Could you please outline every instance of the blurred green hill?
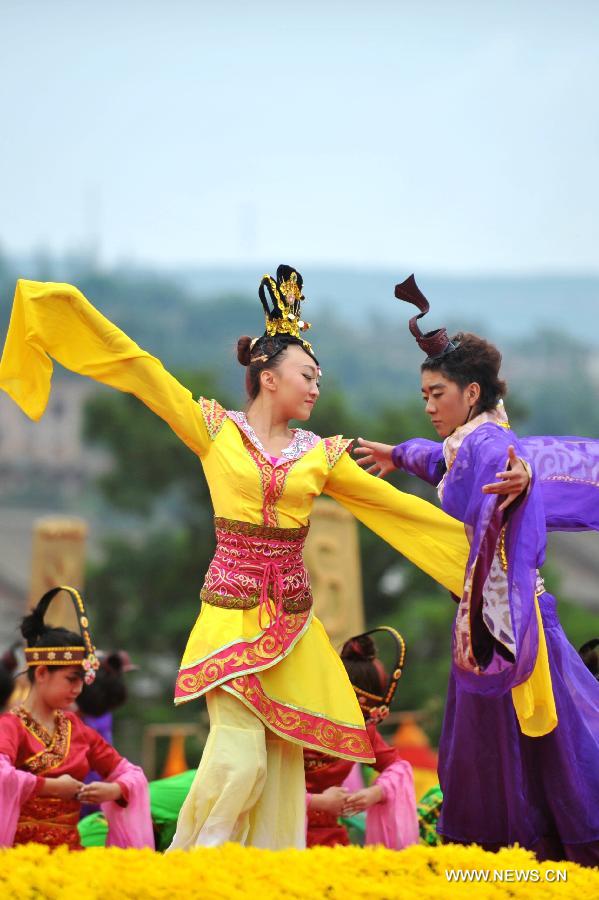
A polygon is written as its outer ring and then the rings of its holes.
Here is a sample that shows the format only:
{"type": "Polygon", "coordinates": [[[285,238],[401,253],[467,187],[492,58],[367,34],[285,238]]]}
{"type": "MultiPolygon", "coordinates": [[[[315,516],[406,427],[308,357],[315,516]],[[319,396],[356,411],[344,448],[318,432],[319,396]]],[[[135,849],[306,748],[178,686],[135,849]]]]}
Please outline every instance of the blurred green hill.
{"type": "MultiPolygon", "coordinates": [[[[599,317],[599,279],[585,278],[423,279],[432,301],[431,327],[441,324],[476,331],[499,343],[504,355],[504,372],[510,385],[508,408],[523,433],[580,433],[599,437],[599,406],[592,399],[599,389],[599,368],[596,359],[599,317]]],[[[0,332],[6,328],[15,278],[19,273],[44,280],[71,280],[110,318],[169,367],[212,373],[218,391],[228,394],[235,406],[243,403],[242,372],[235,359],[237,336],[262,332],[262,311],[255,291],[259,277],[255,272],[212,270],[173,273],[136,271],[132,268],[97,274],[82,262],[68,261],[63,265],[44,257],[30,262],[25,273],[17,262],[0,257],[0,332]]],[[[324,370],[324,392],[331,384],[341,388],[350,407],[360,414],[418,397],[421,354],[407,331],[408,307],[392,298],[393,272],[315,271],[315,285],[306,284],[305,316],[314,325],[310,335],[324,370]]]]}
{"type": "MultiPolygon", "coordinates": [[[[180,718],[169,701],[180,654],[199,609],[199,590],[214,544],[209,493],[198,461],[159,420],[133,398],[101,389],[86,402],[84,432],[88,447],[104,451],[112,464],[87,490],[86,505],[98,508],[107,523],[121,519],[127,524],[104,535],[102,555],[91,564],[86,592],[100,646],[125,646],[142,665],[138,694],[145,702],[129,705],[123,716],[123,749],[136,754],[139,727],[145,722],[180,718]]],[[[217,397],[227,407],[243,406],[243,371],[234,358],[237,336],[262,332],[262,310],[254,294],[256,274],[245,292],[225,291],[207,296],[193,279],[131,270],[99,273],[74,265],[67,273],[53,271],[51,263],[40,261],[35,277],[72,280],[97,307],[144,347],[164,361],[194,393],[217,397]]],[[[389,288],[389,303],[355,315],[352,303],[307,304],[304,315],[315,323],[311,336],[324,370],[321,397],[309,425],[319,434],[362,435],[394,443],[419,434],[434,437],[419,400],[419,352],[406,328],[406,310],[394,305],[389,288]]],[[[367,623],[396,625],[408,640],[408,664],[398,697],[399,707],[428,709],[427,727],[434,740],[439,733],[450,655],[450,627],[455,608],[448,595],[367,530],[360,528],[367,623]]],[[[512,334],[501,341],[510,393],[507,404],[513,422],[521,433],[579,433],[599,438],[598,374],[593,343],[554,328],[534,334],[512,324],[512,334]]],[[[566,631],[576,646],[599,631],[599,617],[560,598],[560,608],[566,631]]],[[[0,258],[0,331],[4,334],[18,266],[0,258]]],[[[480,299],[480,322],[469,322],[466,308],[455,310],[454,321],[493,336],[483,325],[493,295],[480,299]]],[[[415,480],[398,474],[391,479],[400,487],[434,499],[433,492],[415,480]]],[[[559,593],[559,573],[549,570],[549,585],[559,593]]]]}

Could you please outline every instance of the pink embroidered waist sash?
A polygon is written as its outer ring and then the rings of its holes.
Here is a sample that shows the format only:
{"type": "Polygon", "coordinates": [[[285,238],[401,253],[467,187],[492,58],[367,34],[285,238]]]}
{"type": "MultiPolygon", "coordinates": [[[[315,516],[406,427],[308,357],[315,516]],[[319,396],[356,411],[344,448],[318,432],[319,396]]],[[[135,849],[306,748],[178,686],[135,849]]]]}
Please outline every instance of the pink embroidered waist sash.
{"type": "Polygon", "coordinates": [[[303,561],[303,550],[309,526],[297,528],[280,528],[215,517],[217,547],[209,567],[200,596],[203,602],[227,609],[251,609],[259,606],[261,619],[265,610],[277,621],[282,613],[292,614],[308,610],[313,604],[309,577],[303,561]]]}

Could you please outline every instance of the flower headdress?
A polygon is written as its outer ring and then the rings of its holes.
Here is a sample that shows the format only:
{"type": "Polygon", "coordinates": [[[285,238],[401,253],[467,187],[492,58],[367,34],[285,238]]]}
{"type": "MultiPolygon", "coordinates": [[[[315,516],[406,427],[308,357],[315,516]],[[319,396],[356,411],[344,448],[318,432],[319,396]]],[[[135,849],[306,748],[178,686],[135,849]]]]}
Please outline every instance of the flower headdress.
{"type": "Polygon", "coordinates": [[[62,591],[68,593],[72,601],[76,614],[81,636],[81,644],[70,646],[30,646],[25,649],[25,655],[28,667],[34,667],[39,665],[56,666],[81,665],[85,672],[84,679],[87,684],[91,684],[94,680],[100,664],[90,637],[89,625],[82,597],[76,589],[68,586],[60,586],[51,589],[43,596],[37,605],[34,614],[39,620],[40,624],[44,626],[44,617],[52,600],[62,591]]]}

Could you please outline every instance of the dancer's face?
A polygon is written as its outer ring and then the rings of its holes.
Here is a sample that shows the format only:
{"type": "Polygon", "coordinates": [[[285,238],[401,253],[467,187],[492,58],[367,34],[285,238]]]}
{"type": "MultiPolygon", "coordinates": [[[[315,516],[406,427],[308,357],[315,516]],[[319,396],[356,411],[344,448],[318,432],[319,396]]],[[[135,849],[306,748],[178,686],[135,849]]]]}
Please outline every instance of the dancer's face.
{"type": "Polygon", "coordinates": [[[83,687],[83,670],[81,666],[56,667],[41,665],[35,668],[34,683],[35,690],[43,701],[52,709],[65,709],[71,706],[80,694],[83,687]]]}
{"type": "Polygon", "coordinates": [[[476,383],[469,384],[464,388],[448,378],[440,370],[431,370],[425,369],[421,375],[422,394],[426,404],[425,410],[440,437],[445,438],[452,434],[454,430],[462,425],[476,414],[476,405],[480,396],[480,386],[476,383]]]}
{"type": "Polygon", "coordinates": [[[319,387],[320,373],[315,361],[298,345],[292,344],[286,348],[281,363],[274,369],[261,372],[261,389],[272,392],[272,398],[283,419],[305,421],[309,419],[320,392],[319,387]]]}

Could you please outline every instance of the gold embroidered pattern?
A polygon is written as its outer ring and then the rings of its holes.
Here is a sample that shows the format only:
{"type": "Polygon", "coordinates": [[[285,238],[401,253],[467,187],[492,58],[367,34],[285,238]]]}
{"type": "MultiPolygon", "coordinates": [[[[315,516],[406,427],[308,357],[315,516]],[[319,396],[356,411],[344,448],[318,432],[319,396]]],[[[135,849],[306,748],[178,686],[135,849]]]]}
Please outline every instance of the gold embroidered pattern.
{"type": "Polygon", "coordinates": [[[288,473],[296,460],[287,460],[278,466],[274,466],[267,461],[244,432],[239,432],[245,448],[249,454],[257,468],[259,473],[263,500],[263,508],[262,508],[264,524],[270,527],[278,527],[278,521],[277,504],[282,495],[288,473]]]}
{"type": "Polygon", "coordinates": [[[573,476],[561,474],[548,475],[550,476],[541,477],[540,481],[557,481],[590,485],[595,487],[599,487],[599,483],[593,480],[580,478],[573,476]]]}
{"type": "Polygon", "coordinates": [[[55,714],[55,730],[52,737],[41,724],[36,721],[24,707],[20,705],[11,712],[20,719],[24,727],[39,741],[44,745],[44,749],[25,760],[24,767],[33,774],[39,775],[50,769],[56,768],[62,764],[68,755],[71,736],[71,723],[61,710],[57,710],[55,714]]]}
{"type": "Polygon", "coordinates": [[[499,538],[499,555],[501,563],[501,566],[504,572],[508,572],[508,560],[506,550],[506,530],[507,526],[505,524],[501,530],[499,538]]]}
{"type": "MultiPolygon", "coordinates": [[[[247,597],[237,597],[229,595],[222,595],[202,587],[200,594],[201,601],[217,607],[227,609],[247,610],[259,607],[260,599],[258,592],[247,597]]],[[[313,603],[311,590],[307,589],[303,596],[299,597],[283,599],[283,609],[285,613],[292,614],[309,610],[313,603]]]]}
{"type": "Polygon", "coordinates": [[[214,683],[238,673],[242,673],[244,669],[257,669],[267,667],[287,650],[298,633],[303,630],[310,613],[302,613],[295,615],[284,615],[280,618],[282,635],[266,631],[257,640],[250,643],[242,640],[233,645],[215,653],[190,669],[182,669],[177,679],[175,697],[179,698],[183,694],[197,694],[211,687],[214,683]]]}
{"type": "Polygon", "coordinates": [[[335,436],[323,439],[325,453],[329,469],[333,468],[339,460],[345,451],[349,451],[354,442],[353,439],[346,439],[340,434],[335,436]]]}
{"type": "Polygon", "coordinates": [[[316,750],[328,752],[345,758],[368,761],[373,759],[372,748],[365,728],[340,725],[310,712],[293,709],[281,702],[276,701],[265,694],[258,678],[251,674],[235,678],[225,684],[225,689],[239,694],[275,732],[290,738],[316,750]]]}
{"type": "Polygon", "coordinates": [[[55,798],[37,796],[25,803],[22,807],[14,838],[14,845],[33,842],[47,845],[53,848],[66,845],[71,850],[82,850],[77,825],[80,817],[81,809],[80,803],[74,800],[68,801],[55,798]]]}
{"type": "Polygon", "coordinates": [[[212,440],[216,438],[227,419],[227,414],[224,408],[214,399],[211,400],[201,397],[198,400],[208,432],[212,440]]]}
{"type": "Polygon", "coordinates": [[[273,601],[277,592],[282,612],[293,613],[309,609],[312,597],[309,578],[303,560],[302,551],[308,530],[307,526],[287,529],[277,528],[225,519],[218,517],[215,521],[217,546],[205,577],[201,597],[211,604],[229,609],[251,609],[260,605],[260,598],[264,599],[265,591],[273,601]]]}
{"type": "Polygon", "coordinates": [[[219,517],[214,517],[215,530],[231,534],[238,534],[246,536],[266,539],[276,541],[291,541],[304,542],[309,530],[309,525],[298,527],[291,527],[287,528],[279,527],[275,527],[219,517]]]}

